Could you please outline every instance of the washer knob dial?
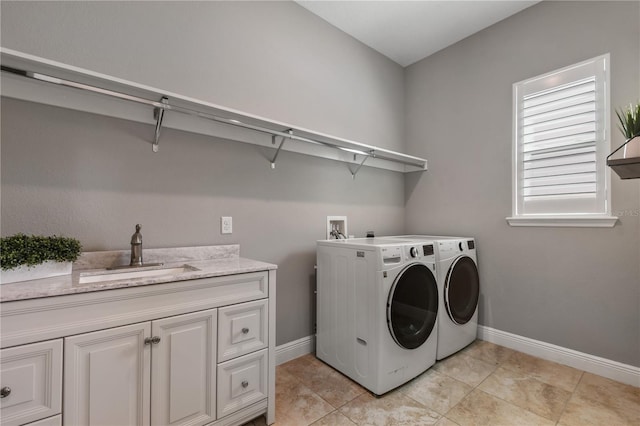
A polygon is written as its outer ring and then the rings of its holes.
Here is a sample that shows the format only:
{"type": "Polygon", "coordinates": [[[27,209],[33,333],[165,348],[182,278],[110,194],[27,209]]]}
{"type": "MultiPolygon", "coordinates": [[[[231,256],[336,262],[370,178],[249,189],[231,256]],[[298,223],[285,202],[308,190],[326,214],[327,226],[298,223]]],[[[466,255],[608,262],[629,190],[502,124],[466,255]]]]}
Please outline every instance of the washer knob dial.
{"type": "Polygon", "coordinates": [[[416,258],[418,255],[418,251],[416,247],[411,247],[409,252],[411,257],[414,258],[416,258]]]}

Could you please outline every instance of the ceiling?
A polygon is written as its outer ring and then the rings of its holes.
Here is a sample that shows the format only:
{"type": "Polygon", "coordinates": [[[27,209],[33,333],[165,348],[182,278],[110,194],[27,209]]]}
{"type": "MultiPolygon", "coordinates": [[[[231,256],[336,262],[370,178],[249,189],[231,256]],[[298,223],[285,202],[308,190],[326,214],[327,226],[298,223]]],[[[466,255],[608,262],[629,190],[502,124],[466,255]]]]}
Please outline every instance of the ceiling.
{"type": "Polygon", "coordinates": [[[297,3],[341,30],[401,65],[406,66],[418,61],[538,2],[539,1],[486,1],[482,0],[468,1],[397,0],[375,1],[316,1],[299,0],[297,3]]]}

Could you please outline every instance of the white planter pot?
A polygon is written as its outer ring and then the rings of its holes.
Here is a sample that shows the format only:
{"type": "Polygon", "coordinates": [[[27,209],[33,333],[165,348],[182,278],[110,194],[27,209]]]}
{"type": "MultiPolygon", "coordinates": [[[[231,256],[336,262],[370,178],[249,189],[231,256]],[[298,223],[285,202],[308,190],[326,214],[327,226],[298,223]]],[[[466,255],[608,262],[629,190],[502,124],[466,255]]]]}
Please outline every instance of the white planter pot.
{"type": "Polygon", "coordinates": [[[640,157],[640,136],[632,139],[624,146],[623,151],[623,158],[631,158],[640,157]]]}
{"type": "Polygon", "coordinates": [[[0,273],[0,284],[6,284],[16,282],[32,280],[64,275],[68,275],[72,273],[72,262],[63,262],[45,261],[44,263],[30,267],[22,266],[9,270],[2,270],[0,273]]]}

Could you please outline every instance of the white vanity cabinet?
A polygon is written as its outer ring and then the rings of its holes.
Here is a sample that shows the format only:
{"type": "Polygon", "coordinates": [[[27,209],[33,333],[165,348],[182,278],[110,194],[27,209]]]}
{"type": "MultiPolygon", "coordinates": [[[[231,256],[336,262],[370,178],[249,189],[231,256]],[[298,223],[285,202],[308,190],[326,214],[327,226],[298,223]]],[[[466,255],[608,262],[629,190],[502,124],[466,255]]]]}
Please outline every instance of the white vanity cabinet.
{"type": "Polygon", "coordinates": [[[3,302],[1,308],[2,384],[11,377],[11,395],[2,399],[1,425],[22,425],[38,421],[47,424],[80,425],[240,425],[261,414],[266,414],[268,424],[275,422],[275,270],[260,271],[43,298],[3,302]],[[40,367],[21,367],[20,362],[39,363],[40,367]],[[45,352],[46,360],[30,361],[45,352]]]}

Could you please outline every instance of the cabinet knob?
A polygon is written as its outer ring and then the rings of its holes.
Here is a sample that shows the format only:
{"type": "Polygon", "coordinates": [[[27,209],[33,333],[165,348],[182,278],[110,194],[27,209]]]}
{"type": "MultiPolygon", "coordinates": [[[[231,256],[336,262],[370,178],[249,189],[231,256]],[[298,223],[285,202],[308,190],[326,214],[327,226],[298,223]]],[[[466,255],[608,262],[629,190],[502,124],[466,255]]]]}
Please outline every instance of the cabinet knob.
{"type": "Polygon", "coordinates": [[[144,343],[145,345],[158,344],[161,340],[162,339],[158,336],[154,336],[152,337],[148,337],[144,339],[144,343]]]}
{"type": "Polygon", "coordinates": [[[244,380],[246,381],[242,381],[241,385],[243,388],[247,388],[249,384],[248,381],[244,380]]]}
{"type": "Polygon", "coordinates": [[[246,328],[242,328],[242,333],[244,334],[248,334],[250,330],[248,329],[250,328],[244,327],[246,328]]]}
{"type": "Polygon", "coordinates": [[[0,389],[0,398],[4,398],[10,395],[11,393],[11,388],[6,386],[0,389]]]}

